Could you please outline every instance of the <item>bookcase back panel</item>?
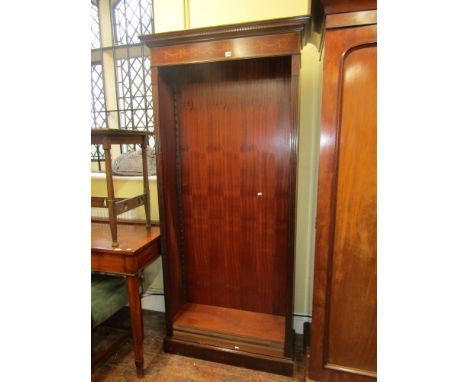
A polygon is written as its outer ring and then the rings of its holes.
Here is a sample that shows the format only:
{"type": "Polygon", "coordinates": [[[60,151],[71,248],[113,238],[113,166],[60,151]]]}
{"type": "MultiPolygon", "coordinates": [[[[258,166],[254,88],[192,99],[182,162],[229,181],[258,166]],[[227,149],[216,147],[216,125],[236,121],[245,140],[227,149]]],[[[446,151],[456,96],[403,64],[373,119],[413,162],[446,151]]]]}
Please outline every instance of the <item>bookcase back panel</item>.
{"type": "Polygon", "coordinates": [[[286,315],[286,303],[288,252],[287,241],[290,192],[291,163],[294,155],[291,103],[291,56],[178,66],[173,75],[175,82],[174,93],[179,155],[179,198],[183,231],[183,251],[186,281],[186,297],[188,302],[281,315],[286,315]]]}

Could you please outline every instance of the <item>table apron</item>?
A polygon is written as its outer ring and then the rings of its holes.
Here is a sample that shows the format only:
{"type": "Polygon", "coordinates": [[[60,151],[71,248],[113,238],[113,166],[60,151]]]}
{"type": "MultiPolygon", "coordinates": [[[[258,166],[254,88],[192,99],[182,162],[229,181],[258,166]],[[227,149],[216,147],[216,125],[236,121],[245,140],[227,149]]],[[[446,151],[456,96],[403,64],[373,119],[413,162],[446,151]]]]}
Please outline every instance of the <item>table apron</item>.
{"type": "Polygon", "coordinates": [[[91,251],[91,267],[92,271],[106,272],[124,275],[136,275],[139,271],[158,258],[160,252],[159,243],[159,239],[158,241],[136,254],[130,255],[115,253],[104,253],[91,251]]]}

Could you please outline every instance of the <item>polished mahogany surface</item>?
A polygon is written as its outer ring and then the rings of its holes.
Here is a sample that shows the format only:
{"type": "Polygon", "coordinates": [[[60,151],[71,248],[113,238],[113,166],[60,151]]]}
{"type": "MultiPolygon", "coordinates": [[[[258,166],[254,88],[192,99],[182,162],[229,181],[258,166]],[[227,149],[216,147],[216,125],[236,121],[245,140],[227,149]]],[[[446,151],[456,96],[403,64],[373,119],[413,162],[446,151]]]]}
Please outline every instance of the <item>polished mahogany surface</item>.
{"type": "Polygon", "coordinates": [[[342,109],[336,202],[335,229],[333,247],[333,263],[331,279],[329,338],[328,360],[331,364],[344,365],[358,369],[376,371],[376,244],[377,227],[376,216],[377,211],[376,144],[376,70],[377,50],[374,44],[351,51],[344,62],[344,69],[342,109]]]}
{"type": "Polygon", "coordinates": [[[135,276],[142,269],[157,258],[161,254],[160,241],[160,232],[159,227],[154,227],[146,228],[146,226],[141,224],[118,224],[119,234],[119,247],[112,246],[112,240],[108,223],[102,223],[92,222],[91,241],[91,266],[93,271],[97,271],[120,274],[130,276],[135,276]]]}
{"type": "Polygon", "coordinates": [[[146,138],[153,134],[150,132],[133,130],[115,129],[105,128],[103,129],[91,129],[91,138],[93,144],[102,144],[107,142],[112,143],[120,138],[130,140],[130,143],[140,143],[142,139],[146,138]]]}
{"type": "Polygon", "coordinates": [[[377,127],[376,112],[377,64],[376,25],[359,26],[327,30],[325,34],[325,50],[318,202],[317,226],[312,323],[310,340],[311,344],[309,378],[321,382],[362,382],[375,380],[377,368],[376,356],[376,228],[376,141],[377,127]]]}
{"type": "Polygon", "coordinates": [[[152,64],[161,66],[197,61],[201,62],[208,61],[215,61],[241,59],[263,56],[283,55],[286,53],[292,54],[300,50],[301,41],[298,35],[294,33],[287,33],[280,35],[258,36],[238,38],[234,41],[231,39],[212,41],[203,41],[194,43],[177,45],[159,48],[155,48],[152,57],[152,64]]]}
{"type": "Polygon", "coordinates": [[[284,344],[284,333],[283,329],[285,322],[285,317],[267,314],[214,306],[188,303],[184,306],[182,313],[178,317],[174,324],[174,329],[195,333],[202,331],[205,332],[211,332],[218,335],[226,336],[270,344],[272,346],[278,346],[282,347],[284,344]]]}
{"type": "Polygon", "coordinates": [[[113,246],[111,233],[109,229],[109,223],[91,222],[91,270],[101,272],[125,275],[128,293],[135,363],[138,377],[144,377],[144,360],[142,342],[144,336],[143,331],[141,310],[139,272],[161,255],[160,240],[160,227],[148,226],[140,224],[118,224],[119,236],[119,246],[113,246]]]}
{"type": "Polygon", "coordinates": [[[159,227],[153,227],[147,228],[143,225],[118,224],[119,236],[119,247],[112,247],[112,240],[108,223],[101,223],[93,222],[91,225],[91,245],[92,251],[96,253],[100,252],[105,253],[117,253],[125,255],[133,255],[144,249],[160,236],[160,231],[159,227]]]}
{"type": "Polygon", "coordinates": [[[267,20],[252,21],[236,24],[212,26],[160,33],[149,35],[140,36],[140,40],[142,41],[154,51],[154,48],[166,46],[171,46],[189,43],[194,43],[204,41],[211,41],[231,39],[237,41],[241,38],[254,36],[277,35],[287,33],[295,33],[299,36],[301,36],[310,20],[310,15],[298,16],[267,20]]]}
{"type": "Polygon", "coordinates": [[[366,11],[352,12],[333,14],[326,17],[326,28],[329,29],[347,27],[363,25],[372,25],[377,23],[377,10],[370,10],[366,11]]]}
{"type": "Polygon", "coordinates": [[[290,75],[291,66],[289,57],[182,66],[176,69],[176,113],[179,124],[181,203],[183,215],[183,234],[187,290],[187,301],[197,303],[275,314],[285,314],[285,302],[287,255],[287,241],[291,147],[290,75]]]}
{"type": "Polygon", "coordinates": [[[163,277],[164,275],[165,303],[166,313],[168,314],[167,325],[168,335],[172,329],[172,320],[185,302],[182,258],[180,244],[180,223],[177,181],[177,143],[176,138],[178,134],[175,115],[175,101],[171,76],[152,69],[153,99],[157,119],[156,130],[156,147],[158,194],[158,202],[160,215],[162,219],[161,224],[163,263],[164,268],[163,277]]]}
{"type": "MultiPolygon", "coordinates": [[[[293,372],[292,350],[293,346],[292,314],[293,302],[298,95],[299,55],[309,16],[156,34],[141,38],[151,48],[153,93],[156,119],[158,183],[167,320],[166,351],[289,375],[293,372]],[[242,350],[235,348],[228,327],[217,337],[208,328],[192,334],[176,325],[191,304],[219,309],[233,309],[242,313],[243,327],[248,328],[250,314],[264,314],[282,317],[280,328],[274,331],[285,339],[275,348],[254,338],[242,344],[242,350]]],[[[203,312],[191,311],[197,318],[202,323],[203,312]]]]}
{"type": "Polygon", "coordinates": [[[332,14],[343,13],[376,9],[377,7],[377,0],[319,0],[322,4],[324,11],[326,15],[332,14]]]}
{"type": "Polygon", "coordinates": [[[140,37],[151,49],[151,64],[157,66],[174,65],[184,63],[195,63],[252,58],[283,55],[290,55],[299,53],[302,46],[305,42],[305,31],[310,19],[308,15],[285,18],[229,25],[216,26],[180,31],[161,33],[140,37]]]}

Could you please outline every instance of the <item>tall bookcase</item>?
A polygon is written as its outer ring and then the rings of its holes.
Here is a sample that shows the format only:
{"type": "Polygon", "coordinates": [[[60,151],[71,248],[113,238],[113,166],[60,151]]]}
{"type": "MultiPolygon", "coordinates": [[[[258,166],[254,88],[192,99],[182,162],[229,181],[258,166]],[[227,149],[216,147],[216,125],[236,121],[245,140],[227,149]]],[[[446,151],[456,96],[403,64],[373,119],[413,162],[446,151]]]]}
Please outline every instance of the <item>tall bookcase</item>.
{"type": "Polygon", "coordinates": [[[293,358],[294,334],[292,327],[298,111],[298,80],[300,65],[300,53],[309,16],[164,33],[144,36],[142,40],[151,48],[152,80],[156,125],[157,180],[161,222],[167,329],[164,345],[165,351],[288,375],[293,374],[293,358]]]}

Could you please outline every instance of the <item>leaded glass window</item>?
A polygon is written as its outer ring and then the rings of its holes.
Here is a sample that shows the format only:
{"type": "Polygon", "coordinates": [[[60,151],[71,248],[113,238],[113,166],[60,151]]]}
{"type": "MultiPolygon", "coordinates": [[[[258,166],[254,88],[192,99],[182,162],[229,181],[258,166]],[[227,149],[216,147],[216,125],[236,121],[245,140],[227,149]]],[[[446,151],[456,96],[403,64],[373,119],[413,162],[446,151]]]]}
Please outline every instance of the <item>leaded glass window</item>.
{"type": "MultiPolygon", "coordinates": [[[[121,59],[116,60],[116,67],[117,87],[119,114],[119,120],[120,128],[129,129],[150,131],[154,128],[150,67],[150,59],[147,57],[133,57],[135,58],[121,59]]],[[[154,147],[154,138],[151,136],[149,145],[154,147]]],[[[132,146],[125,146],[122,151],[132,150],[132,146]]]]}
{"type": "Polygon", "coordinates": [[[98,9],[97,5],[91,3],[91,49],[95,49],[100,48],[100,35],[99,16],[98,9]]]}
{"type": "MultiPolygon", "coordinates": [[[[114,128],[150,131],[154,130],[149,51],[138,38],[141,35],[154,33],[153,16],[153,0],[91,0],[91,128],[114,128]],[[100,31],[100,25],[106,26],[100,31]],[[104,88],[104,77],[107,84],[104,88]]],[[[91,145],[92,171],[102,170],[101,165],[104,155],[102,147],[91,145]]],[[[135,146],[121,145],[120,152],[136,150],[135,146]]],[[[115,146],[111,148],[113,155],[118,155],[119,148],[115,146]]],[[[154,137],[150,137],[149,145],[155,147],[154,137]]]]}
{"type": "Polygon", "coordinates": [[[122,128],[127,128],[148,130],[148,126],[153,126],[152,117],[152,99],[150,69],[150,60],[146,57],[135,57],[137,58],[122,59],[116,60],[117,83],[118,91],[118,102],[120,113],[120,123],[122,128]],[[145,113],[146,109],[148,109],[148,113],[145,113]]]}
{"type": "Polygon", "coordinates": [[[115,3],[113,12],[114,22],[114,45],[120,45],[139,44],[140,42],[138,35],[149,34],[153,32],[153,15],[152,0],[119,0],[115,3]]]}
{"type": "MultiPolygon", "coordinates": [[[[152,0],[117,0],[113,6],[113,39],[116,49],[120,49],[118,56],[115,60],[115,73],[117,92],[118,116],[119,128],[149,131],[153,130],[154,125],[153,118],[152,92],[151,87],[150,60],[138,36],[144,34],[153,33],[153,15],[152,0]],[[126,47],[118,47],[124,45],[126,47]]],[[[123,152],[136,149],[135,145],[122,145],[121,150],[123,152]]],[[[150,137],[149,145],[154,147],[154,138],[150,137]]]]}
{"type": "MultiPolygon", "coordinates": [[[[91,67],[91,128],[107,128],[106,114],[106,110],[104,90],[103,72],[101,64],[93,64],[91,67]]],[[[91,150],[91,160],[95,161],[99,161],[103,158],[104,154],[102,147],[102,145],[92,145],[91,150]]]]}

